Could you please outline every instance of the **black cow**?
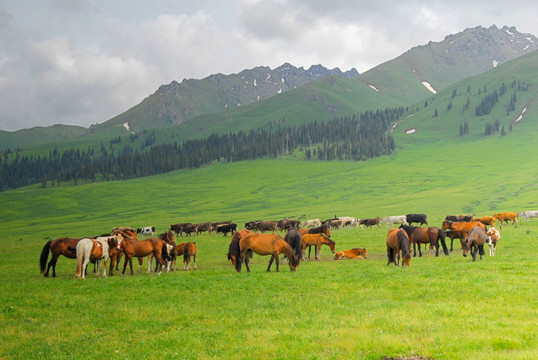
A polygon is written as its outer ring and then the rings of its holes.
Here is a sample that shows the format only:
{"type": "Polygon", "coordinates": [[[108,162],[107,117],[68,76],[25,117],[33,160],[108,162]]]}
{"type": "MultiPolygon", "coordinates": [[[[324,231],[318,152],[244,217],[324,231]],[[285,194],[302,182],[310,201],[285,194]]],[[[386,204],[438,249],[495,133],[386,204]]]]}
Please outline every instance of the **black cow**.
{"type": "Polygon", "coordinates": [[[180,223],[176,224],[170,225],[170,230],[175,232],[178,236],[182,235],[183,230],[185,226],[194,225],[190,223],[180,223]]]}
{"type": "Polygon", "coordinates": [[[447,215],[445,219],[445,220],[455,222],[469,222],[473,220],[473,216],[471,215],[454,215],[456,216],[447,215]]]}
{"type": "Polygon", "coordinates": [[[421,226],[423,224],[429,226],[427,220],[427,215],[425,214],[407,214],[406,217],[407,222],[411,225],[413,222],[418,224],[419,222],[421,226]]]}
{"type": "Polygon", "coordinates": [[[234,233],[237,231],[237,224],[233,223],[229,224],[225,224],[218,226],[217,225],[216,231],[217,233],[221,233],[225,235],[226,237],[229,232],[234,233]]]}

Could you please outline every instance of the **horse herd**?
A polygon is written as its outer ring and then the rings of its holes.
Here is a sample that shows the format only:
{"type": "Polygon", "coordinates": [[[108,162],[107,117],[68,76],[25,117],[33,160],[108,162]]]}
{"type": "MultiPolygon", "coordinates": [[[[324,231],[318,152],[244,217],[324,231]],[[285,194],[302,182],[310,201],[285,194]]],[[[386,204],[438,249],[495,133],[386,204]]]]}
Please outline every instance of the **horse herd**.
{"type": "Polygon", "coordinates": [[[249,263],[253,253],[270,256],[268,272],[274,262],[278,273],[282,253],[292,272],[296,270],[302,260],[310,259],[311,247],[315,248],[315,259],[320,261],[320,252],[322,245],[328,246],[335,255],[334,260],[367,258],[366,248],[355,248],[336,252],[335,241],[331,239],[330,229],[346,227],[379,226],[382,221],[390,227],[386,239],[388,265],[392,264],[399,265],[400,259],[405,267],[410,265],[412,244],[414,257],[418,246],[419,256],[422,256],[421,244],[429,245],[430,249],[435,248],[435,256],[439,256],[440,245],[445,255],[450,254],[445,239],[451,238],[450,251],[453,251],[453,240],[459,238],[464,257],[470,252],[474,262],[478,252],[481,260],[484,253],[484,245],[487,241],[490,248],[490,257],[495,255],[496,244],[500,239],[500,232],[494,226],[498,222],[501,229],[503,222],[518,223],[518,215],[527,218],[538,217],[538,212],[524,212],[527,213],[502,213],[476,218],[470,215],[447,216],[440,227],[429,226],[426,214],[412,214],[380,218],[358,219],[351,217],[337,217],[323,221],[316,219],[301,222],[297,220],[265,221],[252,221],[245,223],[245,229],[237,232],[237,225],[229,221],[217,223],[203,223],[199,224],[183,223],[170,225],[170,229],[155,238],[155,227],[146,227],[135,230],[129,227],[116,228],[107,234],[82,238],[61,238],[49,241],[43,247],[40,258],[41,273],[47,278],[52,267],[52,277],[56,277],[56,264],[60,255],[77,259],[76,277],[84,279],[86,275],[86,267],[90,261],[96,263],[96,272],[99,277],[101,262],[104,262],[103,278],[107,275],[107,265],[110,259],[109,274],[113,275],[114,268],[118,270],[121,257],[125,257],[122,274],[124,274],[128,264],[133,275],[132,260],[134,256],[142,266],[144,257],[148,257],[148,272],[153,270],[153,258],[156,259],[155,272],[176,270],[176,261],[178,256],[183,256],[183,270],[190,270],[191,260],[196,270],[196,241],[177,243],[175,236],[186,237],[205,231],[221,233],[225,236],[232,233],[227,256],[230,263],[240,272],[243,262],[250,273],[249,263]],[[139,241],[137,234],[152,236],[139,241]],[[279,230],[287,232],[283,238],[278,234],[279,230]],[[400,224],[399,228],[391,228],[395,224],[400,224]],[[48,263],[49,251],[52,256],[48,263]],[[271,234],[264,233],[271,230],[271,234]]]}

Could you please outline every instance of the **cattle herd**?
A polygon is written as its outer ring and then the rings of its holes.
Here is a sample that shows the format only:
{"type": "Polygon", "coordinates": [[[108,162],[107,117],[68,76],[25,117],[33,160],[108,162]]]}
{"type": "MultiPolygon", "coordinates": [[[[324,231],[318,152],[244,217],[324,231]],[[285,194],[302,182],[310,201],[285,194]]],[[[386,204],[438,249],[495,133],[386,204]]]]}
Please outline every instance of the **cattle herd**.
{"type": "MultiPolygon", "coordinates": [[[[335,254],[335,243],[331,238],[330,229],[375,227],[381,228],[381,223],[385,223],[389,231],[386,239],[388,263],[398,265],[401,257],[404,265],[409,266],[411,246],[415,257],[417,244],[421,256],[421,243],[435,249],[438,257],[440,242],[444,253],[448,255],[445,237],[451,240],[450,251],[453,251],[453,240],[459,238],[464,257],[470,252],[474,262],[478,252],[481,260],[484,253],[484,245],[488,243],[491,257],[495,255],[496,244],[500,239],[500,232],[495,226],[502,230],[503,223],[519,224],[518,218],[538,218],[538,211],[526,211],[520,213],[510,212],[500,213],[477,218],[471,215],[446,216],[440,228],[429,225],[425,214],[415,214],[359,219],[352,217],[336,217],[324,220],[312,219],[303,221],[286,219],[278,221],[267,221],[259,220],[245,222],[243,230],[239,231],[237,224],[231,221],[196,223],[180,223],[170,225],[169,230],[155,238],[155,227],[149,226],[135,230],[129,227],[113,229],[111,233],[98,236],[79,239],[63,238],[49,241],[43,248],[40,259],[41,273],[48,277],[51,266],[55,277],[55,265],[60,255],[70,258],[77,258],[77,277],[85,278],[80,268],[83,263],[85,267],[89,260],[99,265],[104,259],[105,275],[107,263],[110,258],[109,275],[113,274],[114,267],[118,268],[121,257],[125,257],[123,268],[124,274],[128,263],[132,267],[132,257],[138,258],[141,265],[144,257],[148,257],[148,272],[152,270],[153,256],[156,260],[155,271],[176,270],[176,258],[183,255],[183,270],[189,270],[192,258],[196,270],[196,242],[192,241],[177,243],[176,237],[187,238],[204,232],[221,234],[226,237],[231,234],[228,256],[228,260],[240,271],[243,261],[248,269],[248,260],[254,252],[263,255],[271,255],[268,272],[274,259],[278,272],[279,254],[283,253],[289,262],[291,271],[295,271],[301,260],[309,259],[310,253],[306,256],[306,250],[312,246],[316,247],[316,259],[320,260],[318,253],[322,245],[328,245],[335,254]],[[280,237],[279,231],[287,233],[284,238],[280,237]],[[53,255],[47,266],[49,252],[53,255]],[[137,234],[148,238],[138,239],[137,234]]],[[[334,259],[367,259],[366,248],[354,248],[337,252],[334,259]]]]}

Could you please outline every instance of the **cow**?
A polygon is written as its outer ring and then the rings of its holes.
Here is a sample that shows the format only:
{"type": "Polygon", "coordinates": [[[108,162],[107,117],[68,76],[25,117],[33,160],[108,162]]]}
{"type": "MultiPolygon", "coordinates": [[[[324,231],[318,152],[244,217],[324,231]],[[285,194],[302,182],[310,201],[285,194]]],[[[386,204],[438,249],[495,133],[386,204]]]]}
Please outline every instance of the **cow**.
{"type": "Polygon", "coordinates": [[[359,225],[364,225],[367,227],[377,225],[378,228],[380,228],[380,224],[381,218],[379,217],[375,217],[377,218],[373,218],[361,219],[359,221],[359,225]]]}
{"type": "Polygon", "coordinates": [[[212,223],[208,222],[204,223],[195,224],[195,232],[197,236],[202,232],[203,232],[207,231],[211,236],[212,228],[213,228],[212,223]]]}
{"type": "Polygon", "coordinates": [[[234,223],[231,221],[222,221],[220,222],[212,223],[212,231],[217,231],[217,228],[223,225],[228,225],[234,223]]]}
{"type": "Polygon", "coordinates": [[[490,249],[490,256],[495,256],[497,242],[499,241],[501,237],[500,232],[494,227],[489,228],[486,233],[487,237],[487,241],[490,249]]]}
{"type": "Polygon", "coordinates": [[[359,220],[353,217],[347,216],[343,217],[339,217],[339,219],[341,222],[341,227],[347,227],[351,228],[354,227],[359,224],[359,220]]]}
{"type": "Polygon", "coordinates": [[[472,215],[447,215],[445,218],[445,220],[449,221],[458,222],[467,222],[472,221],[473,217],[472,215]]]}
{"type": "Polygon", "coordinates": [[[155,234],[155,227],[151,226],[153,227],[149,227],[137,228],[136,233],[145,236],[154,236],[155,234]]]}
{"type": "Polygon", "coordinates": [[[278,229],[282,231],[286,231],[292,228],[298,229],[300,226],[300,221],[298,220],[292,220],[285,219],[278,221],[277,224],[278,229]]]}
{"type": "Polygon", "coordinates": [[[329,227],[332,228],[341,228],[342,224],[342,222],[341,220],[337,218],[332,218],[334,219],[328,219],[322,222],[323,225],[328,224],[329,227]]]}
{"type": "Polygon", "coordinates": [[[229,224],[223,224],[217,227],[216,230],[217,233],[221,233],[225,236],[227,236],[228,233],[232,233],[232,236],[237,230],[237,224],[233,223],[229,224]]]}
{"type": "Polygon", "coordinates": [[[429,226],[427,220],[427,215],[425,214],[407,214],[406,216],[406,220],[409,225],[412,225],[412,223],[420,223],[420,225],[426,224],[424,225],[429,226]]]}
{"type": "Polygon", "coordinates": [[[261,221],[258,225],[258,230],[262,232],[263,234],[266,230],[267,231],[277,232],[277,222],[271,221],[261,221]]]}
{"type": "Polygon", "coordinates": [[[395,224],[409,225],[407,222],[407,217],[404,215],[401,215],[397,216],[393,216],[383,217],[381,220],[381,222],[387,223],[387,229],[390,225],[391,228],[395,224]]]}
{"type": "Polygon", "coordinates": [[[254,231],[259,230],[259,224],[263,221],[259,220],[256,220],[258,221],[250,221],[245,223],[245,229],[249,230],[250,231],[254,231]]]}
{"type": "Polygon", "coordinates": [[[502,229],[502,223],[504,222],[508,223],[508,221],[512,220],[512,226],[515,222],[519,225],[518,217],[518,213],[512,212],[502,212],[504,213],[500,213],[492,215],[494,217],[498,219],[500,223],[500,229],[502,229]]]}
{"type": "Polygon", "coordinates": [[[190,230],[192,223],[186,222],[188,223],[182,223],[174,224],[170,225],[170,230],[175,232],[177,236],[182,236],[183,231],[184,233],[184,228],[187,227],[188,227],[190,230]]]}
{"type": "Polygon", "coordinates": [[[533,217],[535,218],[538,218],[538,211],[524,211],[519,213],[518,216],[519,217],[525,218],[526,221],[530,220],[528,219],[533,217]]]}
{"type": "Polygon", "coordinates": [[[472,221],[478,221],[484,224],[484,225],[493,226],[494,226],[498,219],[492,216],[483,216],[485,217],[475,218],[473,216],[472,221]]]}
{"type": "Polygon", "coordinates": [[[304,227],[317,227],[321,226],[321,221],[318,219],[309,219],[311,220],[307,220],[301,225],[304,227]]]}

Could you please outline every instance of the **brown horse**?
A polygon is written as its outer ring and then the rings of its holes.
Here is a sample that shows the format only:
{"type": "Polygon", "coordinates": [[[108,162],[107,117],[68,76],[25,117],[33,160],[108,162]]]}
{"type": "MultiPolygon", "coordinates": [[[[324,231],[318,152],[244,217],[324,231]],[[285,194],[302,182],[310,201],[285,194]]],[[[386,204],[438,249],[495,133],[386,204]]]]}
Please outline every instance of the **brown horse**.
{"type": "Polygon", "coordinates": [[[480,260],[482,260],[482,257],[485,253],[484,249],[484,245],[487,241],[487,237],[486,233],[483,228],[478,227],[474,227],[470,232],[465,240],[461,241],[463,253],[464,258],[470,250],[473,260],[473,262],[476,261],[476,253],[479,252],[480,260]]]}
{"type": "Polygon", "coordinates": [[[240,238],[239,243],[239,252],[236,251],[235,255],[236,259],[236,271],[240,273],[243,260],[248,272],[250,272],[248,251],[250,250],[260,255],[272,255],[267,269],[268,273],[274,260],[276,263],[276,272],[279,272],[279,256],[282,252],[289,260],[290,271],[295,272],[299,262],[298,257],[288,243],[287,243],[277,234],[268,234],[250,233],[240,238]]]}
{"type": "Polygon", "coordinates": [[[190,265],[191,259],[192,257],[193,263],[193,269],[195,270],[197,269],[196,265],[196,261],[197,249],[196,242],[189,242],[185,244],[183,254],[184,259],[183,262],[184,265],[183,270],[189,271],[190,269],[190,265]]]}
{"type": "MultiPolygon", "coordinates": [[[[315,246],[315,259],[320,261],[320,251],[322,245],[328,245],[334,255],[335,251],[335,242],[323,234],[304,234],[302,237],[302,251],[303,261],[306,257],[305,250],[306,246],[315,246]]],[[[307,258],[310,259],[310,257],[307,258]]]]}
{"type": "Polygon", "coordinates": [[[59,238],[57,239],[48,241],[44,246],[41,253],[40,258],[40,263],[41,273],[46,277],[48,277],[50,268],[52,267],[52,277],[56,277],[55,267],[57,262],[60,255],[62,255],[68,258],[75,259],[76,257],[76,247],[80,239],[70,238],[59,238]],[[47,266],[47,262],[49,251],[51,254],[51,259],[47,266]]]}
{"type": "Polygon", "coordinates": [[[158,238],[150,238],[140,241],[138,241],[132,238],[124,238],[120,245],[123,251],[125,258],[122,275],[125,273],[128,262],[133,276],[132,257],[144,257],[152,254],[156,259],[157,266],[156,271],[161,269],[164,264],[163,256],[168,257],[167,247],[165,246],[165,242],[158,238]]]}
{"type": "Polygon", "coordinates": [[[425,228],[413,226],[402,225],[398,228],[405,230],[410,240],[413,245],[413,256],[416,257],[416,244],[418,244],[419,256],[422,256],[421,248],[420,244],[428,244],[435,246],[436,250],[435,256],[439,256],[439,244],[438,242],[440,239],[445,255],[449,255],[447,247],[445,241],[445,235],[444,231],[434,226],[432,226],[425,228]]]}
{"type": "Polygon", "coordinates": [[[350,259],[367,259],[367,252],[366,248],[353,248],[351,249],[337,252],[334,258],[334,260],[350,259]]]}
{"type": "Polygon", "coordinates": [[[76,277],[84,279],[85,278],[86,268],[90,260],[91,261],[97,261],[97,276],[99,276],[101,260],[104,260],[103,278],[104,276],[106,279],[106,268],[109,257],[110,249],[115,247],[116,243],[122,241],[122,234],[105,237],[97,237],[96,239],[84,238],[77,243],[76,250],[77,262],[76,277]]]}
{"type": "Polygon", "coordinates": [[[388,262],[387,265],[388,266],[393,263],[397,266],[399,265],[400,253],[403,261],[403,266],[409,266],[411,257],[410,254],[410,240],[408,236],[406,231],[402,229],[392,229],[388,232],[386,241],[388,262]]]}
{"type": "MultiPolygon", "coordinates": [[[[117,243],[116,246],[110,249],[110,262],[109,275],[112,276],[114,268],[119,271],[119,266],[121,258],[123,255],[123,248],[117,243]]],[[[121,234],[123,239],[130,239],[138,241],[137,232],[131,228],[127,227],[123,227],[121,228],[115,228],[111,231],[112,235],[116,235],[121,234]]],[[[142,258],[139,258],[139,263],[141,266],[143,262],[142,258]]]]}

